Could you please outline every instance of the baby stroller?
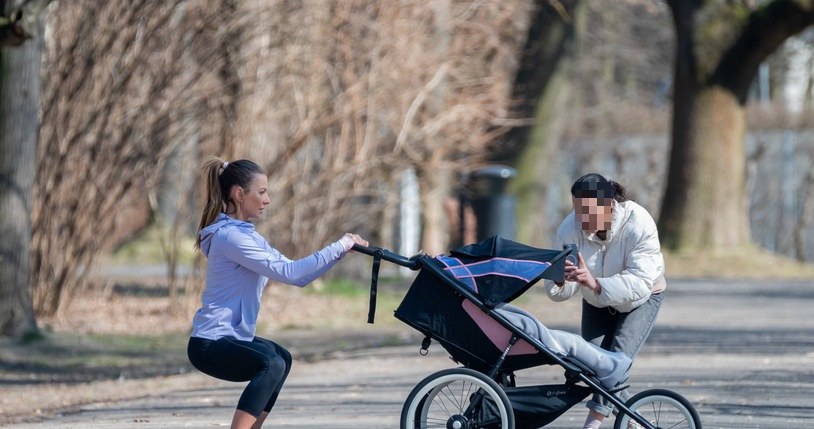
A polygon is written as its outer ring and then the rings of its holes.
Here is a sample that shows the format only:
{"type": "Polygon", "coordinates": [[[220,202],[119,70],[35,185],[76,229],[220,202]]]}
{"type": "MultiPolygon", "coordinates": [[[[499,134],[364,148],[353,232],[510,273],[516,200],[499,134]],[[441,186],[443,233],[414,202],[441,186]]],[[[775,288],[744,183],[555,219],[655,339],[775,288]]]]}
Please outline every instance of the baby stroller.
{"type": "Polygon", "coordinates": [[[517,298],[542,278],[563,281],[565,259],[576,260],[576,246],[565,246],[562,251],[535,248],[498,237],[492,237],[481,242],[456,249],[444,256],[417,255],[410,258],[379,248],[354,245],[354,250],[374,257],[368,322],[373,324],[380,261],[384,260],[419,272],[395,313],[395,317],[425,335],[420,351],[425,355],[432,341],[438,342],[461,367],[442,370],[426,377],[413,388],[402,408],[400,423],[401,429],[535,429],[549,424],[570,408],[594,393],[606,398],[617,408],[614,429],[627,428],[631,420],[648,429],[665,428],[701,429],[700,419],[691,402],[671,390],[655,389],[640,392],[624,403],[615,394],[627,386],[604,388],[593,370],[576,359],[555,351],[510,323],[495,308],[517,298]],[[517,386],[515,372],[540,365],[558,365],[565,370],[565,383],[552,385],[517,386]]]}

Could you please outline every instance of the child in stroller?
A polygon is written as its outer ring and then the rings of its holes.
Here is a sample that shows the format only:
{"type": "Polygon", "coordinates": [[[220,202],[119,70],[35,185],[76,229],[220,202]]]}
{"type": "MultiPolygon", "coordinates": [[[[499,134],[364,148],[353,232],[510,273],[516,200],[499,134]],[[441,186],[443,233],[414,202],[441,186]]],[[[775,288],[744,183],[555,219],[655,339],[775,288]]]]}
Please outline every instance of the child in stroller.
{"type": "MultiPolygon", "coordinates": [[[[628,371],[632,362],[630,358],[623,353],[607,351],[585,340],[578,335],[566,331],[549,329],[531,314],[515,306],[508,304],[503,304],[496,307],[495,311],[504,317],[514,326],[531,337],[537,339],[548,348],[564,357],[568,356],[575,359],[594,371],[598,380],[605,389],[611,390],[628,379],[628,371]]],[[[476,323],[483,329],[493,329],[492,319],[476,319],[476,323]]],[[[495,345],[499,344],[490,338],[495,345]]],[[[490,332],[484,332],[489,336],[490,332]]]]}

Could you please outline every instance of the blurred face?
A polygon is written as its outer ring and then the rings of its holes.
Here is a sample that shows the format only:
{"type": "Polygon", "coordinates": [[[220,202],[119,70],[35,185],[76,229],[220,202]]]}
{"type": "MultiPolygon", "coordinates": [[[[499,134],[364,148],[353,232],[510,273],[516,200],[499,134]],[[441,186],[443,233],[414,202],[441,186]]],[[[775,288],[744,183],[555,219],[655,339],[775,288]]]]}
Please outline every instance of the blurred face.
{"type": "Polygon", "coordinates": [[[252,219],[259,218],[265,209],[270,203],[268,192],[268,179],[266,175],[262,174],[255,174],[247,189],[241,188],[235,185],[233,192],[235,193],[233,201],[237,203],[237,212],[240,218],[245,221],[252,219]]]}
{"type": "Polygon", "coordinates": [[[594,232],[604,230],[609,230],[611,226],[612,204],[612,199],[608,198],[573,198],[574,209],[576,218],[580,225],[582,230],[589,232],[594,232]]]}

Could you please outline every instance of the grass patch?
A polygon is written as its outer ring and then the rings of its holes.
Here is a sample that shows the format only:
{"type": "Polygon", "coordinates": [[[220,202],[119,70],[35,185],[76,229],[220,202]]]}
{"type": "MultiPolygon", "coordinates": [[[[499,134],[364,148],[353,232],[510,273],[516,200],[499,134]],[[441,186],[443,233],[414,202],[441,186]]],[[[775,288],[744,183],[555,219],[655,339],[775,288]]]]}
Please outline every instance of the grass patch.
{"type": "Polygon", "coordinates": [[[674,252],[664,252],[667,277],[690,278],[759,279],[783,279],[787,280],[804,279],[814,279],[814,265],[802,263],[790,258],[770,252],[756,246],[753,245],[730,251],[706,251],[678,253],[674,252]]]}
{"type": "Polygon", "coordinates": [[[46,340],[48,338],[42,330],[30,330],[24,333],[23,333],[19,340],[21,344],[25,345],[35,343],[46,340]]]}
{"type": "MultiPolygon", "coordinates": [[[[124,264],[128,265],[137,264],[153,264],[166,263],[166,256],[161,244],[163,231],[155,225],[151,225],[140,232],[132,239],[113,251],[109,256],[109,262],[116,264],[124,264]]],[[[195,256],[194,246],[195,238],[188,236],[182,236],[177,241],[178,260],[179,264],[186,265],[192,264],[195,256]]]]}
{"type": "Polygon", "coordinates": [[[345,278],[331,278],[333,279],[321,280],[316,282],[305,289],[306,293],[312,294],[351,298],[355,298],[364,295],[369,294],[369,286],[361,284],[352,280],[345,278]]]}
{"type": "Polygon", "coordinates": [[[116,353],[122,353],[135,352],[149,350],[153,351],[158,350],[184,349],[185,351],[188,334],[184,333],[178,333],[176,334],[150,335],[130,335],[124,336],[120,335],[100,334],[87,334],[82,336],[82,341],[88,342],[91,346],[116,353]]]}

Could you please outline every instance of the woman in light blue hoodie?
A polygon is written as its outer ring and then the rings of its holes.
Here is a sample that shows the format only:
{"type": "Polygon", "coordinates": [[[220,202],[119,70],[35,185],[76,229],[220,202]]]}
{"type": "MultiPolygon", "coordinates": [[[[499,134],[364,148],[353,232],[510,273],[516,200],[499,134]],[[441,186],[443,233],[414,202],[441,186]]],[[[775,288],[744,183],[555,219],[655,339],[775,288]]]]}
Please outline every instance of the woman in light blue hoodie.
{"type": "Polygon", "coordinates": [[[248,220],[260,217],[269,203],[267,175],[260,166],[249,160],[229,162],[214,157],[203,166],[206,185],[206,204],[201,218],[199,235],[195,246],[207,257],[206,286],[202,296],[202,304],[195,314],[187,354],[194,367],[211,376],[228,381],[249,381],[238,402],[231,425],[231,429],[260,428],[274,404],[291,367],[292,360],[289,352],[275,342],[255,336],[256,324],[262,292],[269,280],[303,287],[325,273],[357,243],[366,246],[367,242],[355,234],[347,234],[339,240],[300,260],[292,261],[269,245],[248,220]]]}

